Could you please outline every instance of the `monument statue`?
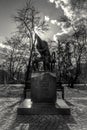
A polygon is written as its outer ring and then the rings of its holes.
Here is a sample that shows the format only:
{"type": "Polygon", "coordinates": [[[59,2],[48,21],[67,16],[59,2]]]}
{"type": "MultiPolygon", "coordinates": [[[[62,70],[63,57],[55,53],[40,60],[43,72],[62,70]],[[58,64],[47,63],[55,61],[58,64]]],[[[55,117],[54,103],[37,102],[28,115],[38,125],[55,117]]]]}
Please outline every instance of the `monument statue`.
{"type": "Polygon", "coordinates": [[[38,60],[37,53],[34,53],[32,57],[32,69],[34,72],[39,70],[38,60]]]}
{"type": "MultiPolygon", "coordinates": [[[[17,113],[20,115],[27,115],[34,114],[32,115],[45,114],[53,114],[51,115],[60,114],[70,114],[70,109],[67,105],[65,101],[63,99],[64,99],[64,96],[62,96],[63,98],[62,100],[57,99],[57,91],[61,91],[60,89],[58,90],[59,87],[57,83],[57,77],[55,73],[49,72],[51,68],[53,71],[55,64],[55,52],[51,53],[53,54],[51,56],[50,54],[47,42],[43,40],[41,40],[39,36],[36,33],[35,35],[37,42],[36,46],[35,46],[37,50],[40,54],[40,56],[39,57],[32,48],[31,52],[32,52],[30,56],[31,56],[30,59],[31,62],[28,63],[30,63],[32,62],[32,67],[31,66],[28,66],[29,72],[28,70],[27,73],[30,72],[31,75],[28,76],[32,76],[28,78],[30,79],[27,78],[28,83],[25,87],[24,90],[25,98],[23,102],[20,105],[17,110],[17,113]],[[38,64],[40,60],[41,62],[42,60],[44,68],[44,73],[43,71],[41,72],[33,73],[31,72],[33,66],[34,71],[38,70],[39,68],[38,64]]],[[[63,93],[62,95],[64,95],[64,89],[63,88],[63,93]]]]}
{"type": "Polygon", "coordinates": [[[37,42],[36,47],[38,51],[39,52],[41,57],[37,60],[39,61],[43,61],[44,70],[46,70],[44,71],[50,70],[50,54],[48,44],[46,41],[42,40],[41,39],[36,33],[35,36],[36,40],[37,38],[37,42]]]}
{"type": "MultiPolygon", "coordinates": [[[[34,53],[33,57],[32,58],[32,68],[34,71],[39,70],[39,64],[37,64],[41,61],[43,61],[43,65],[44,71],[52,71],[50,72],[54,71],[55,68],[56,58],[54,50],[50,56],[49,46],[48,48],[48,43],[44,40],[43,40],[36,34],[35,33],[35,37],[37,41],[36,46],[35,46],[40,55],[40,57],[37,56],[37,53],[34,53]]],[[[34,50],[35,51],[35,47],[34,50]]]]}

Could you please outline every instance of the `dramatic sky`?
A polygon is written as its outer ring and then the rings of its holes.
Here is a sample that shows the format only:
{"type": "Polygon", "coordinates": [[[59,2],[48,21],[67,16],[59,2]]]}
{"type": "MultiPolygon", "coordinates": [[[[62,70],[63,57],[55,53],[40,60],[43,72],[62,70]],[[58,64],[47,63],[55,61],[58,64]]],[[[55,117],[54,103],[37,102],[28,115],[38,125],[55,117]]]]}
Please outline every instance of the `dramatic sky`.
{"type": "MultiPolygon", "coordinates": [[[[67,19],[72,20],[72,22],[76,20],[77,18],[80,19],[80,17],[87,17],[87,0],[32,0],[34,5],[35,5],[36,9],[38,9],[42,14],[42,18],[43,16],[48,23],[49,23],[50,27],[50,31],[47,33],[43,35],[43,39],[46,38],[46,39],[53,38],[54,38],[55,40],[56,36],[61,36],[72,33],[72,29],[70,28],[66,28],[65,23],[62,18],[64,18],[66,22],[67,19]],[[80,7],[81,10],[80,11],[76,10],[80,7]]],[[[16,30],[16,25],[12,18],[12,16],[16,14],[17,10],[18,9],[22,8],[24,6],[25,0],[0,0],[0,42],[1,44],[5,37],[10,37],[16,30]]]]}

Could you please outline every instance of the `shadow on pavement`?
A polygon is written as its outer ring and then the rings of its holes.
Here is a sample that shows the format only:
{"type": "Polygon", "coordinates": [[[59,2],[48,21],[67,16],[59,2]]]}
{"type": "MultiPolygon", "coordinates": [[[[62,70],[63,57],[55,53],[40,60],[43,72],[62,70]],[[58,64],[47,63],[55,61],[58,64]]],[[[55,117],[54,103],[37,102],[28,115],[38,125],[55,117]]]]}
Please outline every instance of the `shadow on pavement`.
{"type": "Polygon", "coordinates": [[[23,116],[17,115],[15,120],[9,129],[10,130],[70,130],[68,126],[68,124],[76,124],[76,123],[72,116],[68,116],[56,115],[35,115],[23,116]]]}

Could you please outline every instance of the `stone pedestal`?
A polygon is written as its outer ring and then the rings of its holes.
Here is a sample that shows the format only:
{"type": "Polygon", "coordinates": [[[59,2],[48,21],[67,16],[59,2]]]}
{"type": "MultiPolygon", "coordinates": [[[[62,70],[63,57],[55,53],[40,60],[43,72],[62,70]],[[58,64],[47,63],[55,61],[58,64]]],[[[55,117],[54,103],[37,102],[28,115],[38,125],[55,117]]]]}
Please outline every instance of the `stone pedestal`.
{"type": "Polygon", "coordinates": [[[43,73],[32,76],[31,85],[31,98],[33,102],[42,103],[55,103],[56,99],[56,76],[51,73],[47,72],[43,73]]]}
{"type": "Polygon", "coordinates": [[[65,115],[70,115],[70,108],[66,103],[64,100],[60,99],[56,100],[56,101],[55,105],[48,103],[34,103],[30,100],[32,99],[25,99],[21,104],[17,110],[18,115],[60,115],[58,114],[65,115]]]}
{"type": "Polygon", "coordinates": [[[31,78],[31,91],[29,95],[31,95],[31,96],[23,101],[17,110],[17,112],[19,115],[23,115],[38,114],[46,114],[46,115],[50,114],[57,115],[55,114],[69,115],[70,113],[70,109],[64,100],[60,99],[62,100],[56,99],[56,76],[52,73],[48,72],[44,72],[42,73],[34,73],[31,78]]]}

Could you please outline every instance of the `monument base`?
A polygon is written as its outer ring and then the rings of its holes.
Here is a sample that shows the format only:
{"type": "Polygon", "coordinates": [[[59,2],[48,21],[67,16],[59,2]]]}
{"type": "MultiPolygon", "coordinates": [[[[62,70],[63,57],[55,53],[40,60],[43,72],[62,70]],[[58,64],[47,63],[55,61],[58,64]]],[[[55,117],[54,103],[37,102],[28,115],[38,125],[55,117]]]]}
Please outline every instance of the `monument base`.
{"type": "Polygon", "coordinates": [[[59,115],[57,114],[66,115],[70,115],[70,108],[66,103],[64,100],[60,99],[57,100],[55,104],[49,103],[34,103],[30,100],[32,99],[25,99],[21,104],[17,110],[18,115],[59,115]]]}

